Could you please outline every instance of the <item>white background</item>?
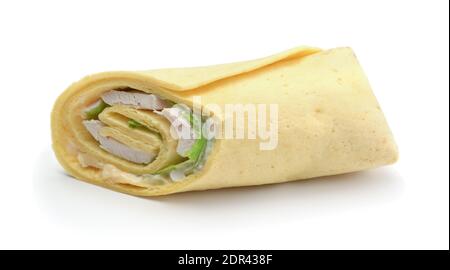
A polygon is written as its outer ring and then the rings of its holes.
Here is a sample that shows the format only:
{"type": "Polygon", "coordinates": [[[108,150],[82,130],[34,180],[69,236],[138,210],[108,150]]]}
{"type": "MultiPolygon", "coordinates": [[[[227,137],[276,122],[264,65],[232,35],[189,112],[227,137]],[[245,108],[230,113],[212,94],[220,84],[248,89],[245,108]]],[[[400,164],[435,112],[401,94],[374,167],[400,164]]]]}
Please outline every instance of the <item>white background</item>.
{"type": "Polygon", "coordinates": [[[62,248],[229,249],[449,249],[449,74],[449,24],[448,1],[221,1],[47,1],[15,1],[0,1],[0,48],[1,112],[2,120],[0,136],[0,248],[62,248]],[[276,185],[189,193],[151,199],[138,198],[114,192],[75,180],[65,175],[53,156],[50,137],[50,113],[54,100],[69,84],[90,73],[111,70],[130,70],[214,64],[266,56],[299,45],[310,45],[325,48],[352,46],[367,74],[397,140],[400,150],[400,161],[395,165],[360,173],[276,185]]]}

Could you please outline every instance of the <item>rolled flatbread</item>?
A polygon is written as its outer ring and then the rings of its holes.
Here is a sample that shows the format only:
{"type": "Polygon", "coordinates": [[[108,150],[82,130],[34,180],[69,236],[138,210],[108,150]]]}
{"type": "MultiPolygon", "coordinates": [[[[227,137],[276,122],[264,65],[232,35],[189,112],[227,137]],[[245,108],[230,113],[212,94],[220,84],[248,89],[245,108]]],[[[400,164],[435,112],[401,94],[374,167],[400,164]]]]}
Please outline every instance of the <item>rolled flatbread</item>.
{"type": "Polygon", "coordinates": [[[276,183],[358,171],[394,163],[398,155],[397,148],[385,118],[364,73],[351,48],[338,48],[324,51],[313,47],[299,47],[264,58],[242,62],[203,67],[164,69],[145,71],[123,71],[99,73],[86,77],[70,86],[55,102],[51,121],[53,148],[58,160],[68,173],[78,179],[118,191],[135,195],[152,196],[189,191],[276,183]],[[252,122],[250,117],[265,110],[267,118],[263,121],[257,120],[257,134],[246,128],[241,133],[232,114],[227,114],[227,107],[232,108],[248,108],[243,115],[245,124],[252,122]],[[231,129],[232,133],[247,134],[243,137],[204,136],[205,130],[212,130],[213,136],[231,129]],[[196,99],[201,99],[201,115],[195,114],[196,99]],[[215,124],[206,128],[206,123],[212,119],[215,124]],[[235,121],[227,124],[230,115],[235,121]]]}

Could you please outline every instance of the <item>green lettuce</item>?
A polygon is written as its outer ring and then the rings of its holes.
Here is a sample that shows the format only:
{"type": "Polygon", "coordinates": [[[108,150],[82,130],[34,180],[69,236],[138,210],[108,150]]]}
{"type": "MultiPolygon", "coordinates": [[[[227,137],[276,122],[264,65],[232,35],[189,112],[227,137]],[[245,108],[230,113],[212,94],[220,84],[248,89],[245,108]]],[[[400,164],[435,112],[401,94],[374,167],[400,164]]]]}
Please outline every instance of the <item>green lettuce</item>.
{"type": "Polygon", "coordinates": [[[128,119],[128,123],[127,121],[129,127],[134,129],[135,128],[143,127],[145,126],[133,119],[130,119],[129,121],[128,119]]]}
{"type": "Polygon", "coordinates": [[[102,100],[100,100],[100,102],[94,107],[84,112],[85,114],[86,119],[90,120],[94,119],[98,119],[98,115],[106,108],[110,106],[107,104],[102,100]]]}
{"type": "Polygon", "coordinates": [[[156,174],[168,174],[173,170],[184,169],[185,172],[192,171],[199,164],[200,158],[205,150],[207,143],[207,139],[202,136],[201,127],[201,120],[200,116],[190,113],[185,112],[181,116],[188,120],[191,125],[194,129],[194,132],[198,138],[194,143],[189,151],[187,151],[186,156],[188,159],[178,164],[170,165],[156,172],[156,174]]]}

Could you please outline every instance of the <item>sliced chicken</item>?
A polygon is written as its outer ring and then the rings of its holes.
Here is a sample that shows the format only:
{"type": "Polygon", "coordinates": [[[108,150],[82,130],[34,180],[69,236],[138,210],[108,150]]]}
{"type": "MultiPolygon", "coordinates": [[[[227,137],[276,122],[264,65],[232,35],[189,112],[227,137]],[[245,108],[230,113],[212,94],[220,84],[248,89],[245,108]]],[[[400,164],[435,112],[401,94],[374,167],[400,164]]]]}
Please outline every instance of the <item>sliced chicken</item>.
{"type": "Polygon", "coordinates": [[[87,107],[83,110],[85,113],[92,110],[93,109],[98,107],[102,102],[102,100],[100,99],[98,100],[87,107]]]}
{"type": "Polygon", "coordinates": [[[94,138],[95,140],[99,141],[100,133],[100,129],[105,126],[101,121],[97,120],[85,120],[82,122],[85,127],[94,138]]]}
{"type": "MultiPolygon", "coordinates": [[[[179,118],[181,118],[182,113],[183,115],[183,110],[177,107],[172,107],[170,108],[165,108],[160,112],[154,112],[161,115],[162,115],[171,122],[171,123],[175,121],[179,118]]],[[[189,124],[188,122],[185,123],[189,124]]]]}
{"type": "Polygon", "coordinates": [[[100,143],[100,147],[105,150],[114,155],[124,159],[132,162],[141,164],[145,164],[149,163],[154,160],[156,154],[150,153],[145,152],[140,150],[134,149],[112,138],[107,137],[100,135],[100,129],[105,126],[101,121],[97,120],[86,120],[82,123],[92,136],[100,143]]]}
{"type": "Polygon", "coordinates": [[[135,163],[144,164],[148,164],[154,159],[156,155],[142,151],[131,148],[127,146],[112,138],[101,136],[99,137],[100,147],[114,155],[135,163]]]}
{"type": "Polygon", "coordinates": [[[159,114],[164,116],[171,124],[171,132],[174,137],[178,139],[177,149],[177,153],[181,156],[186,156],[186,152],[191,149],[196,140],[193,135],[193,131],[188,119],[184,118],[182,115],[184,111],[177,107],[173,107],[169,108],[165,108],[160,112],[156,112],[159,114]]]}
{"type": "Polygon", "coordinates": [[[101,99],[102,98],[104,102],[111,106],[116,105],[129,105],[134,107],[138,109],[155,110],[162,110],[162,109],[170,106],[169,102],[166,101],[155,95],[143,93],[126,91],[111,90],[102,95],[101,99]]]}

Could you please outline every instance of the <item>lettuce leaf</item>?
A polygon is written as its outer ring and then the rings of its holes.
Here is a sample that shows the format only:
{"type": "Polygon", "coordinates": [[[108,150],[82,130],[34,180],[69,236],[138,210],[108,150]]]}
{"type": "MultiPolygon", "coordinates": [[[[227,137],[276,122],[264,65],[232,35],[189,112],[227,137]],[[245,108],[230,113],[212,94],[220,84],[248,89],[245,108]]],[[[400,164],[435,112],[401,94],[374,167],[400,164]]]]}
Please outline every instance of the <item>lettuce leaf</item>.
{"type": "Polygon", "coordinates": [[[94,107],[84,112],[85,114],[86,119],[90,120],[94,119],[98,119],[98,115],[106,108],[110,106],[103,101],[104,100],[99,100],[98,104],[94,107]]]}
{"type": "Polygon", "coordinates": [[[201,127],[202,127],[201,122],[201,117],[197,115],[185,111],[181,116],[182,117],[189,121],[197,138],[199,137],[194,143],[191,148],[186,155],[188,159],[178,164],[170,165],[156,172],[158,174],[168,174],[173,170],[180,169],[184,169],[186,172],[191,171],[198,165],[200,157],[205,150],[207,143],[207,139],[202,136],[201,127]]]}
{"type": "Polygon", "coordinates": [[[201,138],[196,140],[193,145],[191,149],[188,151],[187,156],[190,160],[197,161],[200,155],[203,151],[205,147],[207,142],[206,138],[205,138],[202,136],[201,138]]]}
{"type": "Polygon", "coordinates": [[[154,173],[157,174],[169,174],[172,170],[181,169],[183,169],[182,168],[187,170],[193,167],[196,164],[193,161],[188,159],[180,163],[172,165],[170,165],[154,173]]]}
{"type": "Polygon", "coordinates": [[[135,129],[133,128],[145,127],[142,124],[133,119],[129,119],[131,120],[127,120],[129,121],[127,122],[129,127],[135,129]]]}

